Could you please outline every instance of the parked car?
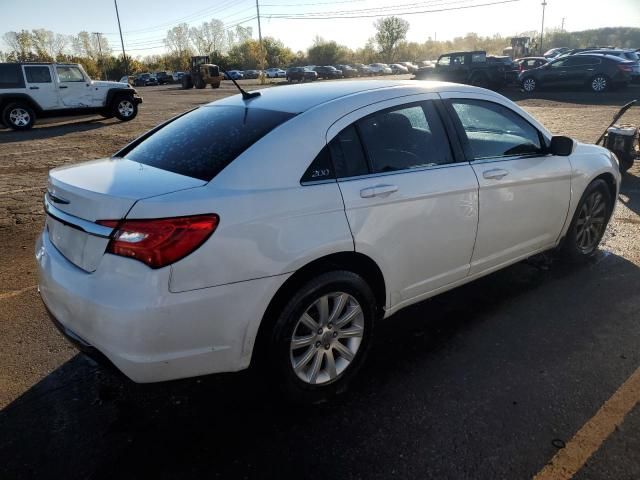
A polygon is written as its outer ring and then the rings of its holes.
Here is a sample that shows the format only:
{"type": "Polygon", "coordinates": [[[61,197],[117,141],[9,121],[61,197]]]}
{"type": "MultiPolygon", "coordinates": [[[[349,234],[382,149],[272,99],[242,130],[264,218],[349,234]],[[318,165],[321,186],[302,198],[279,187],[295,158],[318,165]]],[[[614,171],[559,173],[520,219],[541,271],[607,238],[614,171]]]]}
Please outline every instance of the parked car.
{"type": "Polygon", "coordinates": [[[173,79],[172,75],[169,74],[165,71],[161,71],[156,73],[155,72],[155,77],[159,85],[172,83],[173,79]]]}
{"type": "Polygon", "coordinates": [[[337,69],[332,66],[316,66],[314,69],[318,76],[318,79],[335,79],[342,78],[342,71],[337,69]]]}
{"type": "Polygon", "coordinates": [[[301,82],[310,81],[314,81],[318,79],[318,75],[315,71],[307,69],[306,67],[292,67],[287,70],[286,75],[286,80],[290,83],[294,81],[301,82]]]}
{"type": "Polygon", "coordinates": [[[488,88],[497,89],[503,87],[506,83],[505,66],[502,62],[488,62],[485,51],[473,51],[469,52],[458,52],[448,53],[440,56],[435,67],[425,67],[420,69],[416,74],[415,78],[421,80],[437,80],[468,84],[488,88]]]}
{"type": "Polygon", "coordinates": [[[115,117],[122,121],[129,121],[136,117],[139,104],[143,101],[136,91],[126,82],[93,81],[79,64],[65,63],[0,63],[0,122],[13,130],[26,130],[32,128],[38,118],[84,115],[95,113],[107,118],[115,117]]]}
{"type": "Polygon", "coordinates": [[[285,78],[286,76],[286,71],[278,68],[270,68],[264,71],[267,78],[285,78]]]}
{"type": "Polygon", "coordinates": [[[379,63],[375,63],[368,65],[368,66],[372,75],[388,75],[392,74],[392,71],[387,64],[379,63]]]}
{"type": "Polygon", "coordinates": [[[588,260],[597,250],[619,192],[620,174],[615,156],[605,148],[555,136],[525,110],[499,94],[469,86],[390,81],[348,81],[328,86],[310,85],[265,89],[249,101],[236,94],[169,120],[117,152],[113,157],[50,170],[44,202],[46,225],[35,246],[40,295],[55,325],[80,349],[115,366],[135,382],[156,382],[254,367],[273,390],[280,389],[299,401],[317,402],[345,389],[363,364],[372,344],[375,322],[409,306],[552,248],[573,261],[588,260]]]}
{"type": "Polygon", "coordinates": [[[155,74],[151,74],[145,81],[144,85],[147,86],[155,86],[159,85],[158,79],[157,78],[155,74]]]}
{"type": "Polygon", "coordinates": [[[513,84],[517,83],[519,71],[518,66],[512,58],[508,56],[487,56],[487,62],[492,63],[498,63],[503,65],[505,82],[508,84],[513,84]]]}
{"type": "Polygon", "coordinates": [[[371,69],[368,65],[360,64],[354,64],[353,67],[354,68],[358,71],[359,76],[369,76],[373,74],[372,70],[371,69]]]}
{"type": "Polygon", "coordinates": [[[405,66],[400,64],[390,64],[389,66],[390,70],[391,68],[392,74],[405,74],[409,73],[409,69],[405,66]]]}
{"type": "Polygon", "coordinates": [[[231,71],[227,71],[224,75],[224,78],[227,79],[240,80],[244,78],[243,72],[242,72],[238,70],[229,70],[231,71]]]}
{"type": "Polygon", "coordinates": [[[419,69],[418,65],[408,61],[404,61],[406,62],[399,62],[399,64],[407,68],[410,74],[411,73],[415,73],[419,69]]]}
{"type": "Polygon", "coordinates": [[[570,48],[566,47],[559,47],[557,48],[553,48],[547,51],[543,54],[543,57],[551,59],[556,57],[569,51],[570,51],[570,48]]]}
{"type": "Polygon", "coordinates": [[[142,74],[138,74],[135,76],[133,86],[145,86],[147,82],[151,75],[150,73],[140,73],[142,74]]]}
{"type": "Polygon", "coordinates": [[[358,77],[359,73],[357,69],[345,64],[341,64],[334,67],[338,70],[341,71],[343,77],[346,78],[351,78],[358,77]]]}
{"type": "Polygon", "coordinates": [[[260,71],[258,70],[246,70],[242,72],[243,74],[243,79],[256,79],[259,77],[260,73],[260,71]]]}
{"type": "Polygon", "coordinates": [[[122,76],[118,82],[119,83],[125,83],[131,85],[133,84],[135,76],[130,76],[124,75],[126,76],[122,76]]]}
{"type": "Polygon", "coordinates": [[[184,75],[184,72],[180,71],[179,71],[172,73],[172,78],[174,83],[182,83],[182,79],[184,75]]]}
{"type": "Polygon", "coordinates": [[[532,92],[542,87],[557,86],[586,86],[594,92],[599,93],[615,87],[626,86],[631,80],[634,63],[614,56],[606,55],[581,54],[560,57],[541,67],[522,72],[519,76],[519,81],[526,92],[532,92]]]}
{"type": "Polygon", "coordinates": [[[604,49],[606,50],[601,50],[587,51],[583,53],[592,54],[599,54],[610,55],[634,62],[635,64],[632,68],[631,78],[632,76],[632,82],[640,82],[640,55],[635,51],[631,49],[604,49]]]}

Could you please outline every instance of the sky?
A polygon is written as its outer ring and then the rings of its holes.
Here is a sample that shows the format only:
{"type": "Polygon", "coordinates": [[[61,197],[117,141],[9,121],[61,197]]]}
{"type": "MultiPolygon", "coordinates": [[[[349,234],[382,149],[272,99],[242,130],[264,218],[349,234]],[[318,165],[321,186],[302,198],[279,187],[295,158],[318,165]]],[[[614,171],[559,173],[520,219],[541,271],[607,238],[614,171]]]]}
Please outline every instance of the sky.
{"type": "MultiPolygon", "coordinates": [[[[484,36],[498,33],[507,36],[526,31],[540,30],[542,15],[541,0],[507,0],[500,4],[467,8],[462,7],[492,3],[498,0],[373,0],[260,0],[262,35],[278,38],[295,51],[308,49],[316,35],[353,48],[362,47],[375,32],[373,24],[376,18],[341,18],[379,14],[400,16],[411,22],[407,40],[422,42],[430,37],[445,41],[472,31],[484,36]],[[315,14],[342,17],[329,19],[275,18],[279,15],[315,14]],[[406,15],[407,12],[422,12],[426,10],[431,12],[406,15]],[[455,10],[435,12],[447,8],[459,8],[455,10]]],[[[127,54],[139,56],[164,52],[163,41],[167,30],[179,23],[186,22],[193,26],[214,18],[220,19],[229,27],[244,21],[243,26],[251,26],[257,39],[256,0],[117,0],[127,54]]],[[[120,44],[113,0],[0,0],[0,34],[12,30],[44,28],[58,33],[75,34],[82,30],[104,33],[114,51],[120,52],[120,44]]],[[[546,0],[545,28],[560,28],[564,17],[564,29],[572,31],[611,26],[640,26],[640,0],[546,0]]],[[[0,50],[6,49],[6,45],[0,41],[0,50]]]]}

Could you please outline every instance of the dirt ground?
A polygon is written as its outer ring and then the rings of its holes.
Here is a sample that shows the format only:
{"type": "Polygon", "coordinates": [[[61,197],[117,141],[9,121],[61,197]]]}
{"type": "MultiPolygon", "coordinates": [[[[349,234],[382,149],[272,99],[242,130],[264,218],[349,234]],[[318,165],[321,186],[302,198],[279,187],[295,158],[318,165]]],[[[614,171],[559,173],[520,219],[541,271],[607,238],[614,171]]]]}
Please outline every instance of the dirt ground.
{"type": "MultiPolygon", "coordinates": [[[[616,212],[595,263],[581,270],[550,270],[544,265],[519,265],[403,314],[409,338],[384,325],[395,354],[406,358],[390,368],[375,360],[364,374],[378,377],[376,391],[364,380],[335,422],[361,436],[356,447],[328,425],[326,410],[298,422],[279,410],[262,407],[246,416],[230,400],[217,405],[231,416],[222,419],[203,403],[201,382],[178,395],[162,391],[149,394],[104,377],[100,368],[78,356],[49,323],[37,295],[33,246],[43,221],[42,198],[49,168],[107,156],[160,122],[196,106],[235,93],[234,87],[227,82],[219,89],[182,91],[176,86],[138,88],[144,99],[137,119],[128,123],[97,117],[41,123],[28,133],[0,129],[0,478],[88,478],[144,478],[149,472],[143,469],[147,447],[168,459],[151,469],[161,478],[202,478],[203,472],[242,473],[238,477],[267,478],[275,471],[285,475],[288,471],[259,469],[291,448],[291,464],[303,468],[314,439],[308,431],[324,431],[325,440],[345,444],[341,459],[350,459],[354,469],[318,461],[309,478],[389,478],[399,472],[402,478],[446,478],[524,478],[537,472],[555,452],[550,442],[554,434],[568,440],[640,364],[638,345],[640,305],[640,164],[625,176],[616,212]],[[504,395],[505,390],[522,404],[530,400],[527,412],[512,422],[499,420],[488,399],[504,395]],[[161,446],[159,426],[188,436],[181,445],[173,438],[178,457],[161,446]],[[242,453],[230,451],[228,445],[211,441],[211,451],[202,447],[219,428],[242,453]],[[500,386],[494,385],[506,365],[519,364],[525,354],[529,366],[509,373],[500,386]],[[567,368],[555,377],[536,362],[551,358],[567,368]],[[459,426],[468,411],[478,415],[468,422],[487,435],[476,437],[459,426]],[[586,324],[574,320],[555,336],[545,334],[578,311],[586,324]],[[245,449],[232,421],[257,435],[245,449]],[[77,466],[51,452],[70,451],[80,444],[77,466]],[[453,384],[449,374],[457,361],[467,384],[453,384]],[[364,436],[389,445],[387,449],[365,448],[364,436]],[[426,328],[418,319],[428,309],[436,325],[426,328]],[[521,341],[546,335],[538,351],[521,341]],[[419,418],[440,430],[418,433],[419,418]],[[116,459],[136,467],[121,477],[116,459]],[[479,369],[478,357],[493,374],[489,379],[479,369]],[[173,413],[188,402],[192,412],[173,413]],[[570,352],[571,364],[563,365],[564,351],[570,352]],[[605,309],[603,304],[614,298],[617,306],[605,309]],[[207,410],[204,420],[193,412],[207,410]],[[492,456],[496,449],[503,449],[504,456],[492,456]],[[408,410],[395,409],[400,401],[408,410]],[[512,447],[501,443],[511,437],[512,447]],[[514,328],[514,319],[524,323],[514,328]],[[444,396],[448,403],[435,402],[444,396]]],[[[553,132],[592,143],[622,104],[640,96],[640,86],[598,95],[587,92],[553,91],[530,97],[514,89],[502,92],[536,117],[553,132]]],[[[640,478],[640,412],[636,406],[633,415],[579,478],[640,478]]],[[[626,115],[624,121],[640,125],[639,106],[626,115]]],[[[226,379],[212,388],[219,394],[226,392],[226,379]]],[[[244,81],[246,88],[254,88],[256,82],[244,81]]]]}

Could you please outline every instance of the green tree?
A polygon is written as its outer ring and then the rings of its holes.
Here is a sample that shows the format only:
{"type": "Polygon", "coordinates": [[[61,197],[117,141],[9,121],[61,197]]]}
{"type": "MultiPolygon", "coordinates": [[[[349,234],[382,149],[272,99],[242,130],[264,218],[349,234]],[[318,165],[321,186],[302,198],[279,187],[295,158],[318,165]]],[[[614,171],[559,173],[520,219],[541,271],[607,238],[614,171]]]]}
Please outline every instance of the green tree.
{"type": "Polygon", "coordinates": [[[382,58],[388,62],[392,62],[395,58],[397,43],[405,39],[409,28],[409,22],[399,17],[392,16],[390,17],[382,18],[375,21],[374,25],[376,29],[375,40],[380,50],[382,58]]]}
{"type": "Polygon", "coordinates": [[[316,37],[312,46],[308,50],[307,55],[309,63],[315,65],[331,65],[341,63],[345,61],[349,55],[349,50],[345,47],[336,43],[335,41],[326,41],[320,37],[316,37]]]}

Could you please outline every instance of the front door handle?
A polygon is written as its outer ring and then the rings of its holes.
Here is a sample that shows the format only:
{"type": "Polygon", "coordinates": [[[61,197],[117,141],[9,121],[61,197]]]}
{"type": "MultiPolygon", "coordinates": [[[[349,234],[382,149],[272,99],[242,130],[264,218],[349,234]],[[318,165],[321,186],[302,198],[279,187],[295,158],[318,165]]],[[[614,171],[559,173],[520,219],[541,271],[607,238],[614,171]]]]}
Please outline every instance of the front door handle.
{"type": "Polygon", "coordinates": [[[69,87],[67,86],[62,85],[58,87],[61,89],[65,89],[69,87]]]}
{"type": "Polygon", "coordinates": [[[502,169],[492,169],[483,172],[483,178],[488,179],[492,179],[499,180],[508,175],[509,171],[502,169]]]}
{"type": "Polygon", "coordinates": [[[30,86],[29,89],[34,90],[36,90],[40,88],[37,86],[30,86]]]}
{"type": "Polygon", "coordinates": [[[385,197],[399,190],[397,185],[384,185],[378,185],[371,187],[365,188],[360,191],[360,195],[362,198],[385,197]]]}

